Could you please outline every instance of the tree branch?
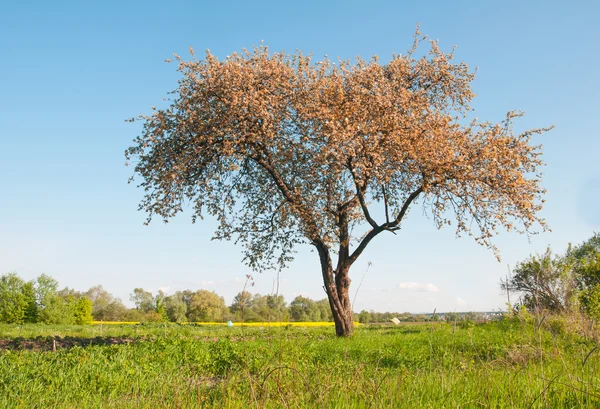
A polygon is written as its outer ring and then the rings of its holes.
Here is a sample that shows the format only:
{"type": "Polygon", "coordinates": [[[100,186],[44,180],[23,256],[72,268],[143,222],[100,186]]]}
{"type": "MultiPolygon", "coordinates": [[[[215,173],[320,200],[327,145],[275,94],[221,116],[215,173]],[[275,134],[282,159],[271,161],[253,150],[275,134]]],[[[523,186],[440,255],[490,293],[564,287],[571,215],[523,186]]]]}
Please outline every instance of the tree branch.
{"type": "Polygon", "coordinates": [[[358,198],[360,205],[366,220],[374,229],[378,228],[380,226],[376,222],[371,216],[366,203],[364,196],[366,189],[366,180],[364,186],[365,187],[361,187],[354,171],[352,164],[352,158],[348,158],[347,165],[354,182],[356,189],[356,194],[358,198]]]}
{"type": "Polygon", "coordinates": [[[297,198],[291,191],[285,182],[279,174],[270,163],[266,161],[261,155],[256,155],[251,158],[266,170],[269,174],[282,194],[285,199],[289,202],[293,204],[297,204],[297,198]]]}
{"type": "Polygon", "coordinates": [[[386,219],[386,223],[388,224],[390,223],[389,218],[389,213],[387,195],[384,183],[383,185],[382,183],[382,190],[384,201],[385,213],[386,219]]]}
{"type": "Polygon", "coordinates": [[[419,194],[423,192],[423,185],[416,190],[412,193],[409,196],[405,202],[398,215],[392,223],[386,223],[386,228],[393,228],[398,226],[404,217],[411,203],[417,198],[419,194]]]}
{"type": "Polygon", "coordinates": [[[360,255],[364,250],[371,240],[376,236],[383,231],[387,230],[391,231],[397,227],[400,223],[405,215],[410,205],[416,198],[419,194],[423,192],[423,187],[421,186],[416,190],[412,193],[409,196],[402,207],[400,212],[394,221],[390,223],[386,223],[371,230],[367,234],[361,241],[358,247],[351,254],[348,259],[351,265],[360,255]]]}

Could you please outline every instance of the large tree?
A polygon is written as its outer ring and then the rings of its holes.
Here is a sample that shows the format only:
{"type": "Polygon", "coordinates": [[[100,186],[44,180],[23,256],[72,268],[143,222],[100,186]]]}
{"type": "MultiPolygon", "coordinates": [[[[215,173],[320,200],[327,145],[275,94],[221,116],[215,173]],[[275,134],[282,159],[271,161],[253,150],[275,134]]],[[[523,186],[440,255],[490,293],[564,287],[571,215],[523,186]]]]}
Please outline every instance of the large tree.
{"type": "Polygon", "coordinates": [[[443,53],[433,41],[428,54],[417,59],[418,36],[412,49],[405,55],[395,55],[384,65],[378,59],[332,62],[327,59],[317,62],[303,54],[270,53],[264,45],[220,60],[207,51],[205,58],[186,61],[176,56],[181,77],[168,107],[140,117],[144,128],[126,153],[127,160],[134,161],[145,195],[139,206],[151,217],[157,215],[166,221],[191,204],[194,221],[208,212],[220,221],[215,239],[234,239],[244,245],[244,261],[255,270],[284,266],[292,260],[294,248],[303,242],[314,247],[319,255],[322,276],[338,335],[350,335],[353,331],[349,270],[372,240],[381,233],[398,231],[411,205],[419,201],[439,228],[455,219],[457,234],[469,233],[481,244],[493,248],[490,239],[498,227],[529,232],[536,223],[545,224],[538,216],[544,191],[540,185],[541,147],[530,144],[532,134],[545,131],[539,128],[515,135],[511,122],[522,114],[511,111],[499,125],[466,118],[473,95],[470,85],[475,76],[464,63],[453,63],[453,53],[443,53]]]}

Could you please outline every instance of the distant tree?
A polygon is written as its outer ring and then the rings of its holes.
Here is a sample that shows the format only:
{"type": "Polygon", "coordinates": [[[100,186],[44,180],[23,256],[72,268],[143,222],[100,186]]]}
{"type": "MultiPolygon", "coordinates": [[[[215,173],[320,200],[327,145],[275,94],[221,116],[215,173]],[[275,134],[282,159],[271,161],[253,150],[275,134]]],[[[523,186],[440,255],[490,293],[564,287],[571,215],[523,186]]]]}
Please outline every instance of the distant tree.
{"type": "Polygon", "coordinates": [[[232,303],[230,307],[230,311],[233,315],[235,320],[246,321],[256,321],[257,319],[256,315],[252,309],[254,300],[252,294],[247,291],[242,291],[233,297],[232,303]]]}
{"type": "Polygon", "coordinates": [[[84,296],[81,296],[74,304],[73,308],[74,322],[79,325],[88,324],[93,320],[92,313],[93,305],[91,300],[84,296]]]}
{"type": "Polygon", "coordinates": [[[54,290],[58,283],[45,277],[44,280],[45,289],[39,292],[44,294],[42,298],[43,304],[38,313],[38,322],[49,324],[79,324],[77,325],[89,324],[92,320],[92,301],[85,296],[80,292],[66,287],[57,291],[54,290]]]}
{"type": "Polygon", "coordinates": [[[161,315],[161,314],[154,310],[145,313],[141,313],[140,316],[139,320],[140,322],[151,323],[158,323],[163,322],[165,321],[165,317],[161,315]]]}
{"type": "Polygon", "coordinates": [[[162,319],[162,321],[169,321],[168,315],[166,310],[165,301],[166,296],[164,292],[160,289],[158,293],[154,299],[155,309],[156,313],[160,315],[162,319]]]}
{"type": "Polygon", "coordinates": [[[185,300],[183,292],[177,292],[170,296],[165,297],[164,302],[165,307],[167,316],[170,321],[175,322],[183,322],[187,321],[187,317],[186,317],[188,306],[185,300]]]}
{"type": "Polygon", "coordinates": [[[48,324],[71,324],[75,323],[75,304],[79,294],[73,290],[66,288],[59,292],[58,287],[58,281],[49,275],[43,274],[36,279],[35,286],[36,299],[38,304],[37,311],[37,322],[48,324]]]}
{"type": "Polygon", "coordinates": [[[367,323],[371,322],[371,315],[368,311],[364,310],[362,310],[358,315],[359,322],[362,323],[367,323]]]}
{"type": "Polygon", "coordinates": [[[320,321],[320,311],[314,300],[307,297],[301,296],[299,295],[293,299],[289,306],[290,316],[292,320],[300,322],[305,321],[320,321]]]}
{"type": "Polygon", "coordinates": [[[595,233],[592,237],[584,242],[574,247],[570,246],[565,256],[572,266],[577,284],[582,309],[594,318],[600,318],[600,233],[595,233]]]}
{"type": "Polygon", "coordinates": [[[539,216],[544,190],[541,186],[541,147],[531,144],[531,136],[547,129],[538,129],[514,134],[512,123],[521,113],[511,112],[498,125],[469,119],[473,74],[465,63],[454,63],[452,53],[443,53],[434,41],[426,57],[414,58],[418,40],[408,53],[394,55],[386,65],[376,59],[334,63],[327,59],[317,62],[303,54],[270,53],[264,46],[219,60],[208,51],[204,60],[184,61],[178,57],[178,69],[182,75],[169,107],[140,118],[144,123],[141,134],[126,152],[127,160],[133,160],[145,194],[139,207],[148,213],[148,222],[155,214],[166,221],[192,204],[194,220],[207,212],[220,220],[215,239],[235,239],[244,245],[244,261],[255,270],[285,267],[290,261],[298,244],[312,245],[319,256],[322,277],[338,336],[348,336],[354,331],[349,290],[349,270],[373,239],[385,232],[398,232],[412,204],[419,202],[438,228],[455,221],[457,234],[467,233],[482,245],[493,248],[490,240],[499,228],[529,233],[536,223],[545,228],[545,223],[539,216]]]}
{"type": "Polygon", "coordinates": [[[38,322],[46,324],[76,324],[76,306],[78,301],[73,295],[67,295],[61,296],[56,292],[52,293],[48,292],[44,298],[44,308],[39,311],[38,318],[38,322]]]}
{"type": "Polygon", "coordinates": [[[244,318],[245,321],[272,321],[276,320],[278,321],[287,319],[287,310],[285,301],[283,296],[265,295],[256,294],[252,297],[250,309],[244,318]]]}
{"type": "Polygon", "coordinates": [[[328,299],[321,299],[323,300],[315,301],[315,305],[319,312],[319,315],[317,321],[325,322],[329,322],[333,321],[333,317],[331,308],[330,308],[328,299]]]}
{"type": "Polygon", "coordinates": [[[35,285],[33,281],[29,281],[24,283],[22,288],[22,292],[25,298],[27,305],[25,309],[24,322],[29,323],[33,323],[37,322],[38,318],[38,314],[39,308],[36,300],[35,285]]]}
{"type": "Polygon", "coordinates": [[[58,281],[52,277],[46,274],[41,274],[36,280],[35,284],[35,288],[36,298],[40,312],[46,307],[52,297],[57,294],[58,288],[58,281]]]}
{"type": "Polygon", "coordinates": [[[29,289],[24,281],[15,273],[10,273],[0,276],[0,322],[18,324],[25,322],[26,315],[31,304],[31,300],[28,299],[29,289]]]}
{"type": "Polygon", "coordinates": [[[532,311],[539,308],[557,312],[565,312],[569,310],[577,296],[576,279],[573,272],[571,263],[566,259],[552,253],[549,247],[544,254],[531,256],[524,261],[517,264],[510,279],[501,285],[503,289],[521,294],[520,303],[532,311]]]}
{"type": "Polygon", "coordinates": [[[188,320],[192,322],[219,322],[224,320],[227,313],[227,308],[224,299],[213,292],[206,290],[198,290],[191,296],[190,305],[188,312],[188,320]]]}
{"type": "Polygon", "coordinates": [[[460,316],[458,313],[454,312],[449,312],[445,314],[445,318],[446,322],[452,323],[456,322],[460,320],[460,316]]]}
{"type": "Polygon", "coordinates": [[[156,302],[155,298],[152,293],[145,290],[141,288],[135,288],[130,296],[130,301],[132,301],[137,309],[145,313],[150,311],[154,311],[156,308],[156,302]]]}
{"type": "Polygon", "coordinates": [[[481,315],[481,314],[472,311],[465,313],[463,316],[463,320],[468,321],[476,321],[482,318],[481,315]]]}
{"type": "Polygon", "coordinates": [[[84,295],[93,302],[92,314],[95,320],[112,321],[120,321],[127,313],[127,309],[120,300],[114,297],[100,285],[98,285],[89,289],[84,295]]]}
{"type": "Polygon", "coordinates": [[[283,295],[269,294],[271,295],[266,295],[266,299],[267,305],[269,309],[269,320],[287,321],[289,317],[289,313],[285,299],[283,295]]]}

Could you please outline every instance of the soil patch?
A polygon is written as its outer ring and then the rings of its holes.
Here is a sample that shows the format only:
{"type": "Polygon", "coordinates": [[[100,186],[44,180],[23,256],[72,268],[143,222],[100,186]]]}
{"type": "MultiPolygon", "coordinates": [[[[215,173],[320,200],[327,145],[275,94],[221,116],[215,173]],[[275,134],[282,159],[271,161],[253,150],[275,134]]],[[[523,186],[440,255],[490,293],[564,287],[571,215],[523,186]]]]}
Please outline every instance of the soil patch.
{"type": "Polygon", "coordinates": [[[68,337],[40,337],[32,339],[21,338],[5,339],[0,339],[0,350],[22,350],[45,351],[50,351],[67,348],[71,348],[76,346],[85,347],[93,345],[117,345],[134,343],[147,340],[142,337],[137,338],[119,337],[99,337],[90,338],[68,337]]]}

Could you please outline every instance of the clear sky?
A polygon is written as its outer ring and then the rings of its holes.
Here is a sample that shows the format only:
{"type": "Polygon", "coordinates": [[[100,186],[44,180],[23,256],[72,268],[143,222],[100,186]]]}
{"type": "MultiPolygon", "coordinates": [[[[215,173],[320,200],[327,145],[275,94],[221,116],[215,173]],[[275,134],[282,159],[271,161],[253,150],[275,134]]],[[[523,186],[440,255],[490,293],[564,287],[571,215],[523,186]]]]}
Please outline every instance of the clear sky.
{"type": "MultiPolygon", "coordinates": [[[[220,57],[263,42],[275,51],[300,49],[321,56],[348,58],[378,54],[384,63],[394,53],[409,50],[416,24],[447,51],[457,45],[456,57],[479,69],[473,88],[478,95],[473,105],[476,117],[499,122],[508,110],[523,109],[527,116],[518,122],[516,131],[555,124],[555,130],[534,140],[544,145],[547,203],[543,213],[553,232],[529,237],[504,232],[494,241],[504,257],[499,264],[492,253],[468,238],[455,239],[453,228],[437,231],[416,207],[410,214],[398,235],[380,235],[353,267],[353,295],[364,275],[353,309],[404,311],[491,310],[504,308],[505,296],[499,291],[499,281],[516,262],[551,245],[553,251],[563,251],[569,242],[579,243],[600,229],[599,113],[600,1],[410,1],[226,1],[58,1],[1,0],[0,15],[0,272],[16,271],[27,280],[47,272],[64,285],[83,291],[98,283],[126,302],[133,287],[174,290],[206,288],[223,295],[228,303],[242,289],[248,269],[241,264],[241,251],[231,243],[209,241],[215,226],[213,219],[192,225],[188,214],[179,217],[167,225],[157,222],[144,227],[145,214],[136,211],[142,192],[126,182],[133,169],[125,167],[123,153],[141,127],[123,120],[149,111],[177,86],[175,66],[162,62],[176,53],[186,57],[189,45],[200,51],[207,48],[220,57]]],[[[289,302],[297,293],[324,299],[317,254],[300,247],[295,263],[281,273],[280,290],[289,302]]],[[[271,293],[275,273],[254,274],[256,292],[271,293]]]]}

